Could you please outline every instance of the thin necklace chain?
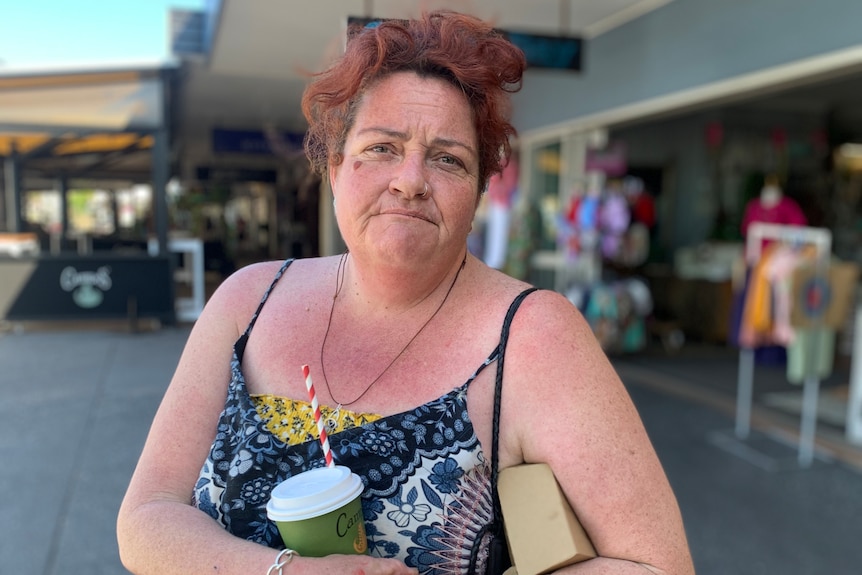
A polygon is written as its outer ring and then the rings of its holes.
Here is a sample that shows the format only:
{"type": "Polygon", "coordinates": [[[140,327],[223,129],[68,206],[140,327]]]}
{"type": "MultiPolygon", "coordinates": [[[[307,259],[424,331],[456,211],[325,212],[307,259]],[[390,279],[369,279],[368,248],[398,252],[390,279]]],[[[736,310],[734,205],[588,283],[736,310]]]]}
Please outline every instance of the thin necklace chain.
{"type": "Polygon", "coordinates": [[[340,258],[336,276],[336,289],[333,297],[328,321],[320,351],[320,361],[324,384],[329,395],[337,404],[336,408],[327,419],[326,425],[332,429],[337,423],[337,418],[342,407],[352,405],[361,399],[383,376],[405,352],[414,341],[438,314],[448,299],[460,275],[466,264],[466,254],[458,270],[443,299],[434,312],[410,339],[401,350],[370,384],[365,388],[359,396],[349,402],[340,402],[333,395],[329,385],[325,370],[324,353],[325,346],[330,332],[336,299],[341,292],[345,278],[347,251],[340,258]]]}

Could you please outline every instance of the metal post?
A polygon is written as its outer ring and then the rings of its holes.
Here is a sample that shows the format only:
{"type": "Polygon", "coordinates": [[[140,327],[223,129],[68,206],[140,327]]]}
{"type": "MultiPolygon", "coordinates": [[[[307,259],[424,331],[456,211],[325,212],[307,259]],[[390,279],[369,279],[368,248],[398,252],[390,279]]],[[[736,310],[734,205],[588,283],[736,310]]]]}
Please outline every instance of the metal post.
{"type": "Polygon", "coordinates": [[[813,461],[814,446],[816,430],[817,414],[817,408],[819,389],[819,379],[815,376],[809,376],[804,379],[802,414],[801,417],[798,459],[800,467],[810,467],[813,461]]]}
{"type": "Polygon", "coordinates": [[[168,135],[166,129],[160,128],[154,134],[154,141],[152,151],[152,186],[155,233],[158,244],[157,255],[164,255],[168,253],[167,241],[168,231],[168,213],[166,191],[169,168],[168,135]]]}
{"type": "Polygon", "coordinates": [[[58,191],[60,195],[60,228],[58,241],[54,244],[54,238],[55,234],[52,234],[52,252],[56,255],[62,251],[63,239],[67,237],[69,226],[68,199],[68,180],[64,175],[58,179],[58,191]]]}
{"type": "Polygon", "coordinates": [[[20,162],[13,142],[10,155],[5,158],[4,165],[4,170],[6,221],[6,231],[12,233],[18,233],[22,231],[21,205],[21,185],[20,162]]]}
{"type": "Polygon", "coordinates": [[[4,163],[0,162],[0,230],[5,231],[6,213],[6,194],[9,193],[5,184],[5,176],[4,163]]]}
{"type": "MultiPolygon", "coordinates": [[[[167,190],[171,169],[170,162],[171,122],[173,106],[173,96],[172,87],[170,82],[171,76],[165,69],[160,74],[160,83],[162,119],[160,124],[153,134],[153,145],[151,154],[152,170],[152,196],[155,233],[157,244],[157,256],[167,256],[170,252],[168,241],[168,213],[167,190]]],[[[173,258],[169,258],[170,278],[169,286],[172,309],[170,316],[166,319],[167,323],[172,324],[176,322],[176,309],[174,276],[175,264],[173,258]]]]}
{"type": "Polygon", "coordinates": [[[857,446],[862,446],[862,304],[856,308],[855,323],[853,333],[853,345],[851,355],[850,389],[847,413],[846,437],[849,442],[857,446]]]}
{"type": "Polygon", "coordinates": [[[744,440],[748,438],[750,433],[750,426],[753,386],[754,353],[753,349],[741,348],[739,356],[738,381],[735,434],[739,439],[744,440]]]}
{"type": "Polygon", "coordinates": [[[114,231],[115,236],[120,236],[120,226],[119,207],[117,195],[118,193],[116,189],[112,189],[109,193],[110,193],[110,202],[112,213],[112,223],[114,231]]]}

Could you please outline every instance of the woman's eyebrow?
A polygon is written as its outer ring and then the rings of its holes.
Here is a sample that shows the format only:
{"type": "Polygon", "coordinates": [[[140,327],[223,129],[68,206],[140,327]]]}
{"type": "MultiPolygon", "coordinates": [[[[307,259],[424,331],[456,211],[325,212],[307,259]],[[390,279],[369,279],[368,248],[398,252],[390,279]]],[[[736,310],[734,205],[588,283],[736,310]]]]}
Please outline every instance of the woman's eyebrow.
{"type": "Polygon", "coordinates": [[[370,133],[377,134],[381,134],[394,139],[400,139],[402,140],[407,138],[407,134],[399,131],[387,128],[371,126],[357,131],[357,135],[364,135],[370,133]]]}
{"type": "Polygon", "coordinates": [[[446,138],[436,138],[431,142],[436,146],[445,148],[454,147],[458,147],[463,149],[467,152],[473,156],[477,156],[477,153],[473,147],[469,145],[458,140],[446,138]]]}
{"type": "MultiPolygon", "coordinates": [[[[376,126],[370,126],[357,131],[357,135],[375,134],[379,134],[395,140],[404,140],[408,139],[408,134],[394,129],[376,126]]],[[[468,144],[456,139],[439,137],[432,140],[432,145],[438,147],[446,148],[457,147],[463,149],[474,157],[478,155],[475,149],[468,144]]]]}

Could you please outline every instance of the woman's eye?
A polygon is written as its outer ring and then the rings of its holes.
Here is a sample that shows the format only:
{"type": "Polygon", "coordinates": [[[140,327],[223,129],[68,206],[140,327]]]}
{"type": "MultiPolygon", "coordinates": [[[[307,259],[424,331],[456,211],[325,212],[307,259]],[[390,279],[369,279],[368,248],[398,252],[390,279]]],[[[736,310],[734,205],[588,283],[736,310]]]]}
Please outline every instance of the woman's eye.
{"type": "Polygon", "coordinates": [[[459,167],[463,165],[461,161],[457,158],[453,156],[449,155],[445,155],[440,157],[440,161],[445,164],[453,166],[459,166],[459,167]]]}
{"type": "Polygon", "coordinates": [[[384,153],[388,152],[388,150],[387,146],[380,144],[370,146],[369,151],[376,153],[384,153]]]}

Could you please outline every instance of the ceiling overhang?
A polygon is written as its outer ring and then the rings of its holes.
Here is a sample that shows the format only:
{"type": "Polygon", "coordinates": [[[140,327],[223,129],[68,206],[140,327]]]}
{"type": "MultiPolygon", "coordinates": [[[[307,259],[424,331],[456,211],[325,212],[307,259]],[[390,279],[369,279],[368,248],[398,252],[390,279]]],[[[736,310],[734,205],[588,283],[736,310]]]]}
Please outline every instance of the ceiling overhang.
{"type": "Polygon", "coordinates": [[[306,129],[300,107],[301,96],[311,74],[321,70],[342,52],[346,34],[348,17],[395,18],[415,17],[423,10],[446,8],[470,13],[489,21],[502,30],[552,36],[582,37],[587,40],[667,4],[670,0],[450,0],[319,0],[301,5],[281,0],[216,0],[211,3],[206,54],[202,59],[190,58],[184,86],[183,122],[187,125],[205,126],[209,125],[254,129],[274,125],[297,132],[306,129]]]}
{"type": "Polygon", "coordinates": [[[319,71],[343,50],[348,17],[383,18],[408,18],[418,16],[422,11],[443,8],[465,11],[491,22],[500,29],[553,36],[576,36],[588,39],[670,2],[670,0],[514,0],[474,0],[469,2],[454,0],[419,1],[385,0],[319,0],[299,10],[296,5],[278,0],[222,0],[209,53],[209,68],[213,73],[258,78],[304,81],[307,72],[319,71]]]}
{"type": "Polygon", "coordinates": [[[90,177],[97,171],[103,174],[120,173],[144,175],[148,173],[154,132],[165,126],[167,114],[164,92],[165,71],[174,68],[174,64],[160,64],[152,67],[121,69],[31,70],[4,71],[0,76],[0,157],[13,157],[28,173],[61,175],[71,177],[90,177]]]}

